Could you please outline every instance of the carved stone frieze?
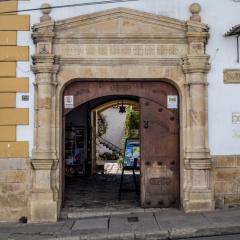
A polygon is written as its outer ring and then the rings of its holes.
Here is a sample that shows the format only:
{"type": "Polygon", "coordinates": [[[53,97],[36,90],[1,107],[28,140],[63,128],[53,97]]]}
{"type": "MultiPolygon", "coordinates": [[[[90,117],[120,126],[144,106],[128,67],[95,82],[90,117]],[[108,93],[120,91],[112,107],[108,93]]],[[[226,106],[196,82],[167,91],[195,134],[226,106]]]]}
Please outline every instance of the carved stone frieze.
{"type": "Polygon", "coordinates": [[[127,59],[136,58],[159,58],[166,57],[164,58],[179,57],[184,56],[187,52],[187,46],[183,44],[123,44],[83,44],[79,45],[73,44],[64,44],[64,48],[62,44],[54,44],[54,53],[60,56],[64,56],[64,58],[89,58],[87,59],[96,58],[118,58],[116,59],[123,58],[127,59]]]}

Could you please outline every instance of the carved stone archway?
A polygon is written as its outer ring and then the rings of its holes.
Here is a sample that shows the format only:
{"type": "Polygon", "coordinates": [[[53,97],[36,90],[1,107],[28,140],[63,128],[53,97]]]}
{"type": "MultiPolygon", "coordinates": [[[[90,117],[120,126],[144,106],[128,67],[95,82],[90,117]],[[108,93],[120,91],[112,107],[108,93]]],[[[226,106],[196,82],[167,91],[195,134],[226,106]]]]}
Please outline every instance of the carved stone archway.
{"type": "Polygon", "coordinates": [[[61,207],[61,183],[62,153],[61,138],[62,94],[65,86],[75,79],[85,81],[90,80],[101,81],[109,79],[127,80],[146,79],[156,80],[161,79],[166,79],[178,89],[180,96],[181,174],[181,203],[186,212],[209,211],[214,209],[213,189],[211,183],[211,158],[208,147],[207,94],[207,74],[210,68],[205,49],[209,35],[207,26],[201,23],[201,19],[199,15],[200,9],[199,4],[192,4],[191,9],[192,15],[189,21],[182,21],[128,9],[119,8],[72,18],[55,22],[48,16],[42,17],[40,23],[33,26],[33,39],[36,46],[36,53],[33,57],[33,64],[32,69],[36,76],[35,87],[35,122],[34,147],[31,161],[33,166],[32,175],[33,179],[29,201],[29,218],[31,222],[52,221],[57,221],[61,207]]]}

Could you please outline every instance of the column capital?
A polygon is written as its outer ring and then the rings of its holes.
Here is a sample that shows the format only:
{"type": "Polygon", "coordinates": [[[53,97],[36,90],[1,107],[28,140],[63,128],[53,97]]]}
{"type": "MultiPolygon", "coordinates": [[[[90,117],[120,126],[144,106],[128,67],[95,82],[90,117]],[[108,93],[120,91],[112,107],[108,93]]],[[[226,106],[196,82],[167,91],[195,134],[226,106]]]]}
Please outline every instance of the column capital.
{"type": "Polygon", "coordinates": [[[193,31],[189,31],[186,33],[187,37],[189,43],[202,43],[206,44],[210,36],[211,35],[207,32],[199,32],[193,31]]]}
{"type": "Polygon", "coordinates": [[[59,68],[59,57],[55,55],[51,54],[36,54],[32,56],[33,61],[33,65],[31,67],[32,71],[36,74],[45,73],[55,74],[58,72],[59,68]]]}
{"type": "Polygon", "coordinates": [[[198,55],[192,56],[194,55],[189,55],[183,58],[183,70],[185,74],[198,73],[208,73],[211,68],[211,66],[209,63],[209,56],[207,55],[198,55]]]}
{"type": "Polygon", "coordinates": [[[200,170],[205,169],[211,169],[212,165],[212,158],[210,154],[210,152],[208,148],[199,148],[195,149],[188,149],[185,151],[184,162],[186,169],[196,169],[200,170]]]}
{"type": "Polygon", "coordinates": [[[211,157],[210,159],[206,158],[208,159],[185,159],[184,162],[185,169],[190,170],[208,170],[212,168],[212,161],[211,157]]]}
{"type": "Polygon", "coordinates": [[[54,29],[55,23],[56,22],[52,20],[48,20],[37,24],[32,27],[32,32],[33,30],[32,36],[31,34],[34,43],[36,44],[40,42],[52,42],[52,41],[55,36],[54,29]]]}
{"type": "Polygon", "coordinates": [[[36,65],[40,63],[47,64],[58,64],[60,59],[60,57],[56,55],[52,54],[34,54],[33,56],[32,54],[33,65],[36,65]]]}
{"type": "Polygon", "coordinates": [[[54,160],[52,159],[32,159],[31,162],[32,166],[34,169],[35,170],[51,170],[54,164],[54,160]]]}

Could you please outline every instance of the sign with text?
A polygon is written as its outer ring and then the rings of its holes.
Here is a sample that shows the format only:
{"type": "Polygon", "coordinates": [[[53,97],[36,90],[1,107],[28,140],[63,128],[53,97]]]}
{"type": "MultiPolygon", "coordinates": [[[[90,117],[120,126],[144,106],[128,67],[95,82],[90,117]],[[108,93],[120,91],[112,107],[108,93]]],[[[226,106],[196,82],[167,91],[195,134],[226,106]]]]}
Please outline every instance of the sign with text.
{"type": "Polygon", "coordinates": [[[167,98],[167,108],[170,109],[177,109],[178,107],[178,96],[174,95],[168,95],[167,98]]]}
{"type": "Polygon", "coordinates": [[[240,112],[233,112],[232,115],[232,124],[240,124],[240,112]]]}
{"type": "Polygon", "coordinates": [[[74,97],[72,96],[64,96],[64,108],[74,108],[74,97]]]}
{"type": "Polygon", "coordinates": [[[138,160],[139,162],[140,156],[140,143],[139,139],[126,139],[125,148],[124,161],[123,165],[129,167],[139,167],[138,160]],[[138,162],[137,163],[136,166],[134,166],[134,160],[138,162]]]}
{"type": "Polygon", "coordinates": [[[240,70],[238,69],[225,69],[224,72],[224,83],[240,83],[240,70]]]}

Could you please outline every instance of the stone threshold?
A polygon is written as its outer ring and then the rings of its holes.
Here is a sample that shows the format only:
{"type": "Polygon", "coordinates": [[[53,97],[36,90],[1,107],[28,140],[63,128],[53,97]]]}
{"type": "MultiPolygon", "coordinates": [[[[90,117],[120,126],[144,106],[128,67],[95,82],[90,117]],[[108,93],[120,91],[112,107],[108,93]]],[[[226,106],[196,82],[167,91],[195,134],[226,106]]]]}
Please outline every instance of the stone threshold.
{"type": "MultiPolygon", "coordinates": [[[[162,208],[143,208],[140,207],[136,208],[130,208],[118,210],[112,209],[111,208],[107,209],[92,209],[72,208],[66,208],[62,209],[60,216],[60,219],[81,219],[85,218],[102,217],[108,217],[118,215],[122,215],[136,213],[155,213],[164,211],[170,209],[162,208]]],[[[171,210],[174,210],[172,207],[171,210]]]]}

